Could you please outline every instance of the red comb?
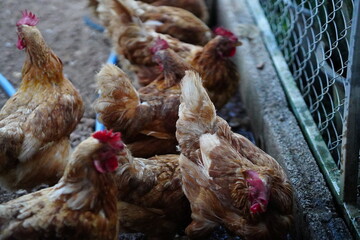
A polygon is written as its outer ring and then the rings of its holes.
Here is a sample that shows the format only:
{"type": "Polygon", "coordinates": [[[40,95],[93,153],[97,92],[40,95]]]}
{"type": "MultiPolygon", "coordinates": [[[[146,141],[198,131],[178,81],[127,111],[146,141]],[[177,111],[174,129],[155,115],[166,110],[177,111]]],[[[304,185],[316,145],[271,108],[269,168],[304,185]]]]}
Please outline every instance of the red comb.
{"type": "Polygon", "coordinates": [[[25,25],[31,26],[35,26],[38,22],[39,20],[36,16],[36,15],[29,11],[25,10],[23,11],[22,12],[22,17],[16,24],[16,26],[25,25]]]}
{"type": "Polygon", "coordinates": [[[238,39],[235,35],[235,34],[228,30],[222,27],[217,27],[214,31],[215,34],[218,35],[223,36],[228,38],[232,41],[237,42],[238,40],[238,39]]]}
{"type": "Polygon", "coordinates": [[[162,40],[159,36],[159,39],[158,37],[154,44],[150,49],[151,53],[154,54],[158,51],[163,50],[169,48],[169,45],[167,41],[163,39],[162,40]]]}
{"type": "Polygon", "coordinates": [[[105,143],[109,143],[112,147],[116,149],[121,150],[124,148],[124,145],[121,140],[121,133],[119,132],[115,132],[115,133],[111,130],[104,130],[102,131],[98,131],[93,134],[92,137],[98,139],[100,142],[105,143]]]}

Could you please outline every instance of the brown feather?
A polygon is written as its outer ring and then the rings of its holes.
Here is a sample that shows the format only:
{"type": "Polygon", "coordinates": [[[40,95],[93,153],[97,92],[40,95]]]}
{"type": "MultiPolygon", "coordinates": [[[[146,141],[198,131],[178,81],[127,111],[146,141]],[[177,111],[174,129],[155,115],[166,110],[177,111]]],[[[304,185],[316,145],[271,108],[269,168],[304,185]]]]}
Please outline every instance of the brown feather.
{"type": "Polygon", "coordinates": [[[151,239],[173,239],[174,235],[187,225],[190,221],[190,206],[182,190],[182,186],[179,163],[179,155],[159,155],[148,159],[140,158],[133,158],[129,152],[121,159],[124,159],[118,170],[117,180],[119,191],[119,197],[121,209],[119,211],[119,215],[121,231],[128,232],[143,232],[151,239]]]}
{"type": "Polygon", "coordinates": [[[46,44],[39,30],[34,26],[22,25],[18,27],[19,35],[26,44],[26,59],[22,71],[22,82],[17,92],[5,104],[0,112],[0,186],[9,190],[22,189],[30,189],[42,183],[54,185],[62,175],[70,152],[70,145],[69,136],[80,120],[84,112],[83,102],[79,93],[68,79],[64,77],[62,62],[46,44]]]}
{"type": "Polygon", "coordinates": [[[94,239],[105,239],[112,240],[117,239],[118,229],[118,224],[117,189],[113,173],[100,173],[95,169],[93,161],[97,159],[101,160],[101,153],[108,148],[107,144],[103,144],[94,138],[90,137],[79,145],[75,150],[66,168],[64,175],[57,185],[21,197],[0,205],[0,239],[94,239]]]}
{"type": "Polygon", "coordinates": [[[283,239],[292,226],[293,212],[293,189],[284,171],[276,160],[254,145],[244,137],[232,132],[226,121],[216,116],[215,109],[202,85],[200,76],[188,70],[181,84],[182,88],[181,103],[179,109],[179,117],[176,134],[182,154],[180,161],[184,191],[191,204],[193,222],[187,227],[186,232],[191,238],[205,237],[215,226],[220,225],[227,227],[230,231],[247,239],[283,239]],[[251,202],[250,197],[250,184],[248,180],[248,171],[256,172],[261,182],[268,190],[268,204],[263,212],[254,213],[250,211],[251,202]]]}
{"type": "Polygon", "coordinates": [[[206,23],[208,23],[209,19],[209,15],[207,6],[206,5],[204,0],[181,0],[183,1],[175,0],[140,0],[143,2],[150,3],[155,6],[171,6],[185,9],[192,13],[206,23]]]}
{"type": "Polygon", "coordinates": [[[154,28],[156,32],[166,34],[178,39],[181,41],[197,45],[203,45],[207,43],[212,37],[212,32],[206,24],[190,12],[181,8],[169,6],[155,6],[138,1],[132,0],[125,0],[129,2],[128,7],[131,7],[136,14],[146,26],[154,28]]]}
{"type": "Polygon", "coordinates": [[[206,43],[203,47],[183,42],[178,39],[165,34],[158,33],[149,28],[138,19],[134,9],[130,9],[125,3],[125,0],[110,0],[109,7],[113,9],[118,15],[112,15],[110,25],[108,28],[117,52],[122,55],[132,64],[129,70],[135,72],[139,80],[139,84],[147,84],[155,80],[160,73],[156,67],[157,65],[152,56],[150,49],[155,43],[158,38],[165,40],[169,45],[169,47],[195,69],[199,72],[204,80],[204,85],[216,107],[221,108],[238,89],[239,75],[235,65],[225,53],[231,48],[234,52],[236,47],[242,43],[235,38],[233,40],[223,36],[217,36],[206,43]],[[125,21],[122,16],[127,16],[125,21]]]}
{"type": "Polygon", "coordinates": [[[149,157],[158,154],[176,153],[175,125],[178,115],[178,111],[180,91],[180,82],[186,70],[193,68],[185,62],[171,50],[160,50],[156,55],[163,64],[163,73],[154,81],[150,84],[137,90],[133,86],[125,73],[115,66],[105,65],[97,76],[98,83],[101,94],[94,107],[99,114],[99,118],[107,128],[122,132],[126,144],[128,144],[133,155],[137,157],[149,157]]]}

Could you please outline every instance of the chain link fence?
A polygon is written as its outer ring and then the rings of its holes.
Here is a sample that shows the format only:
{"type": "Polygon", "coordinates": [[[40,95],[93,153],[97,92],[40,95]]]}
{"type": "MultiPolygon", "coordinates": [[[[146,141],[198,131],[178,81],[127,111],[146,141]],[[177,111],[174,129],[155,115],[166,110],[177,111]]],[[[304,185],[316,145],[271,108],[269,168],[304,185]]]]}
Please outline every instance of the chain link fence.
{"type": "Polygon", "coordinates": [[[349,53],[351,27],[353,12],[353,0],[259,0],[267,17],[280,49],[283,53],[285,59],[301,93],[334,160],[339,168],[341,163],[341,150],[344,115],[345,87],[349,53]]]}
{"type": "Polygon", "coordinates": [[[264,14],[269,25],[260,19],[257,24],[263,23],[264,39],[273,60],[281,81],[288,96],[290,104],[300,124],[322,172],[349,227],[356,239],[360,239],[360,178],[359,174],[360,152],[360,6],[359,0],[258,0],[257,7],[252,8],[260,14],[264,14]],[[279,49],[284,57],[279,57],[279,49]]]}

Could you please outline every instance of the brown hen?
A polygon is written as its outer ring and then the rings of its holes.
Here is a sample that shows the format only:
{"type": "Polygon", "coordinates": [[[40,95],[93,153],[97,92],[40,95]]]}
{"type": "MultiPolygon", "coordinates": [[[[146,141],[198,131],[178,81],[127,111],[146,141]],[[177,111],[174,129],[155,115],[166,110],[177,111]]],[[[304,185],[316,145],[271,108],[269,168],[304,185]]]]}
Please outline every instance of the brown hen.
{"type": "Polygon", "coordinates": [[[33,239],[74,239],[78,240],[83,239],[113,240],[118,238],[118,222],[117,189],[116,181],[114,176],[120,156],[123,152],[124,146],[120,138],[120,134],[107,131],[101,131],[95,133],[77,146],[71,156],[64,175],[56,185],[21,197],[0,205],[0,240],[10,239],[14,240],[33,239]]]}
{"type": "Polygon", "coordinates": [[[120,232],[141,232],[146,234],[148,239],[171,239],[191,221],[190,214],[190,205],[182,190],[182,186],[179,163],[179,155],[159,155],[148,159],[140,158],[133,158],[129,151],[122,159],[123,161],[117,171],[117,181],[119,188],[119,192],[120,208],[119,212],[120,226],[120,232]]]}
{"type": "Polygon", "coordinates": [[[157,79],[150,84],[141,88],[137,91],[134,87],[125,73],[120,69],[113,65],[105,65],[97,75],[97,81],[100,95],[94,106],[95,111],[99,114],[99,119],[107,128],[122,132],[124,140],[135,157],[149,157],[159,154],[175,153],[176,149],[175,126],[178,115],[179,97],[181,92],[179,83],[186,71],[193,68],[186,63],[170,49],[166,50],[159,50],[154,54],[155,61],[159,62],[162,73],[157,79]]]}
{"type": "Polygon", "coordinates": [[[226,121],[216,116],[215,108],[202,85],[200,76],[192,71],[187,71],[181,85],[182,89],[181,102],[179,109],[179,117],[176,134],[181,150],[180,162],[184,191],[191,204],[193,222],[186,229],[186,233],[192,238],[198,238],[206,236],[216,226],[223,225],[236,234],[248,239],[284,239],[291,226],[293,217],[293,190],[284,171],[278,163],[270,156],[254,145],[244,137],[232,132],[226,121]]]}
{"type": "Polygon", "coordinates": [[[140,1],[148,3],[150,3],[155,6],[171,6],[185,9],[193,14],[206,23],[208,23],[209,19],[209,12],[204,0],[140,0],[140,1]]]}
{"type": "Polygon", "coordinates": [[[18,189],[30,189],[42,183],[55,184],[62,176],[70,151],[70,144],[69,137],[82,117],[84,110],[83,102],[79,93],[72,84],[64,75],[62,62],[48,46],[36,26],[38,19],[32,12],[23,11],[23,17],[17,22],[18,34],[17,48],[26,50],[26,59],[22,71],[22,81],[18,90],[5,104],[0,112],[0,187],[11,190],[18,189]]]}
{"type": "MultiPolygon", "coordinates": [[[[203,45],[207,43],[212,37],[212,33],[208,26],[203,22],[191,13],[183,9],[174,7],[164,6],[155,6],[145,3],[133,0],[122,0],[123,3],[135,17],[139,17],[144,24],[144,27],[152,29],[160,33],[167,34],[184,42],[187,42],[192,44],[203,45]]],[[[109,20],[112,14],[110,6],[104,2],[107,0],[98,0],[100,4],[96,7],[97,15],[104,26],[109,27],[109,20]]]]}
{"type": "Polygon", "coordinates": [[[140,19],[145,25],[154,26],[156,32],[160,33],[167,34],[184,42],[202,46],[212,39],[212,32],[206,24],[196,17],[191,13],[181,8],[166,6],[155,6],[133,0],[125,0],[130,1],[136,4],[131,5],[134,11],[140,19]]]}
{"type": "Polygon", "coordinates": [[[195,70],[199,72],[203,77],[205,86],[210,93],[210,96],[218,109],[225,104],[228,100],[236,91],[238,87],[239,75],[234,63],[229,59],[236,53],[236,47],[241,44],[236,36],[232,33],[223,28],[218,28],[214,31],[217,36],[212,39],[203,47],[182,42],[165,34],[161,34],[144,27],[140,20],[136,18],[126,6],[123,0],[107,0],[114,12],[109,28],[108,28],[113,38],[114,45],[118,53],[126,58],[131,64],[132,70],[137,74],[140,84],[145,85],[153,81],[160,73],[150,51],[151,47],[155,45],[159,38],[165,40],[171,49],[187,62],[191,64],[195,70]]]}

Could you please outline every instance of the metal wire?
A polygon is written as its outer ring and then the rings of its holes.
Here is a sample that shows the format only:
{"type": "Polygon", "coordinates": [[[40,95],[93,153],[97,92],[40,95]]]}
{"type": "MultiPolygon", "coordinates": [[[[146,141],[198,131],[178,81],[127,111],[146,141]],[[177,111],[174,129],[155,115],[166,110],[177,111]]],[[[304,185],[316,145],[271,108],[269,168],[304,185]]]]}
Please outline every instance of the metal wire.
{"type": "Polygon", "coordinates": [[[354,0],[260,0],[261,4],[270,24],[279,46],[301,93],[325,142],[337,165],[340,169],[341,159],[341,151],[344,111],[346,75],[347,71],[349,51],[349,42],[351,27],[352,13],[354,0]]]}

